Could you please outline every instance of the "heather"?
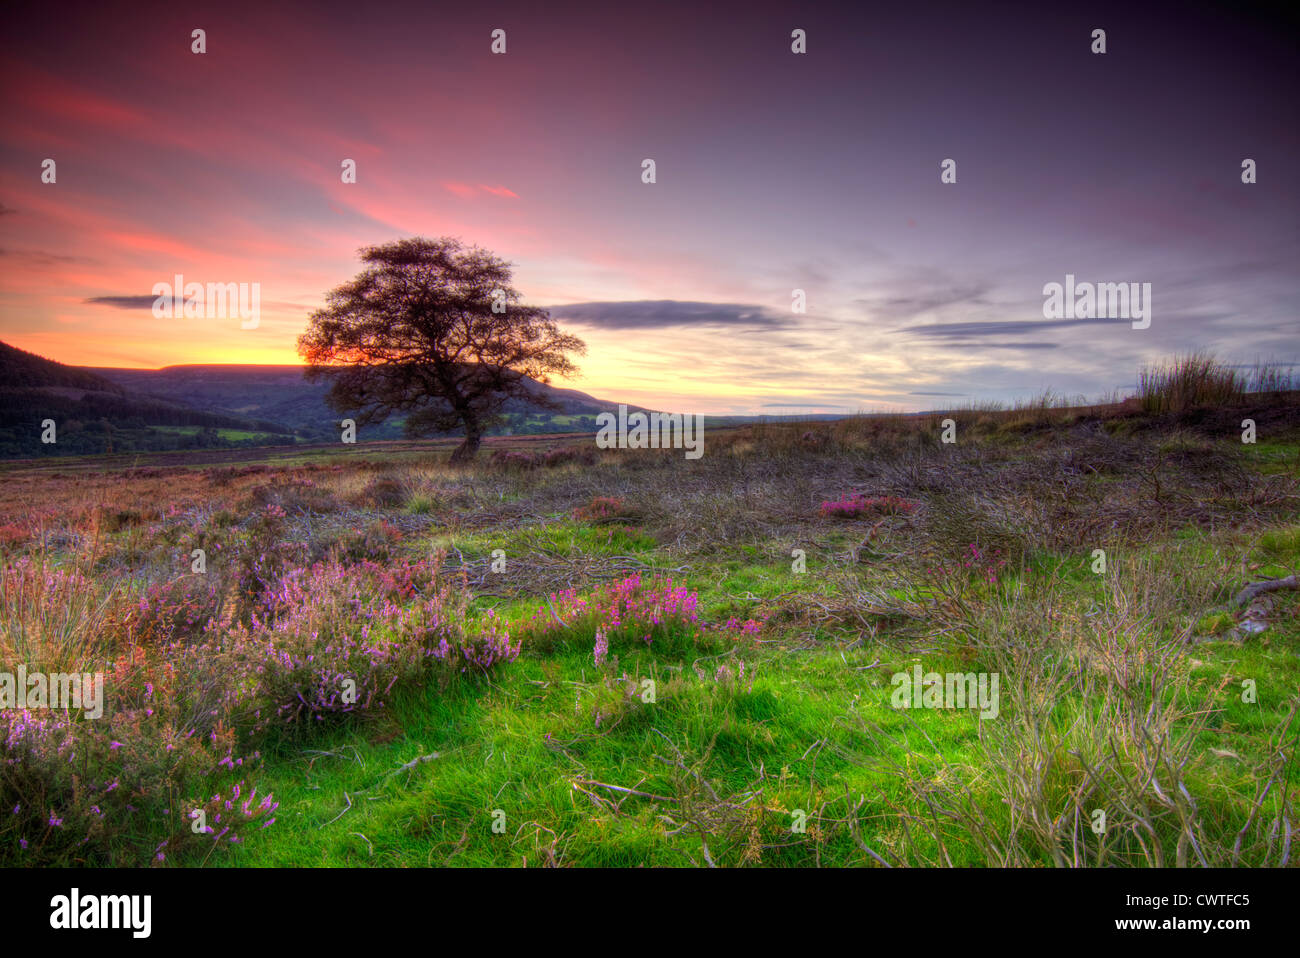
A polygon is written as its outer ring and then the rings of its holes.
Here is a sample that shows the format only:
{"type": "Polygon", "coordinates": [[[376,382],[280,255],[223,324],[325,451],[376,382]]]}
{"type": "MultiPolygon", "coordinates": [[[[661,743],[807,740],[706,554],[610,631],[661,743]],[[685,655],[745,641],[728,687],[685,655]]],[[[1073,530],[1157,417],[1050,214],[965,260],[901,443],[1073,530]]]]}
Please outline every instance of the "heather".
{"type": "Polygon", "coordinates": [[[634,574],[604,587],[591,595],[579,595],[576,589],[567,589],[549,596],[546,605],[533,613],[529,633],[532,643],[543,648],[558,642],[586,641],[600,635],[607,648],[611,641],[616,648],[642,647],[670,653],[696,647],[701,635],[697,593],[682,585],[674,585],[671,578],[645,581],[640,574],[634,574]]]}
{"type": "Polygon", "coordinates": [[[824,517],[842,519],[854,519],[867,516],[910,515],[917,507],[918,503],[895,496],[869,496],[858,493],[848,493],[835,500],[823,501],[820,506],[820,512],[824,517]]]}
{"type": "MultiPolygon", "coordinates": [[[[0,841],[13,862],[25,864],[142,864],[188,848],[210,835],[212,842],[238,843],[254,821],[267,828],[275,802],[269,791],[254,806],[237,796],[258,786],[235,776],[256,775],[260,747],[301,731],[301,726],[374,713],[402,683],[434,683],[481,676],[518,656],[519,644],[490,612],[471,617],[463,589],[428,561],[389,566],[322,561],[305,568],[261,561],[237,566],[231,582],[234,602],[223,620],[215,583],[201,574],[148,585],[136,596],[126,587],[106,589],[80,572],[42,568],[28,556],[4,565],[0,579],[5,606],[4,661],[53,670],[104,670],[107,706],[98,720],[56,709],[0,709],[4,757],[0,769],[0,841]],[[192,814],[203,808],[211,829],[195,832],[192,814]]],[[[263,515],[253,520],[254,540],[265,534],[263,515]]]]}

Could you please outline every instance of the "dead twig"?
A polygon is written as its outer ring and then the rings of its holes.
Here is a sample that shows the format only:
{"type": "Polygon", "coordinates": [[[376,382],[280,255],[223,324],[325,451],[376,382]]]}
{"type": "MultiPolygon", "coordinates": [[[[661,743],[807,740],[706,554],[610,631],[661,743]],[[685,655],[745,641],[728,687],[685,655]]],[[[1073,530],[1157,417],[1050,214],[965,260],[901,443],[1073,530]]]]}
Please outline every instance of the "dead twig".
{"type": "Polygon", "coordinates": [[[578,779],[577,783],[584,785],[599,787],[625,794],[648,798],[654,800],[672,803],[676,803],[677,799],[671,797],[658,795],[620,786],[584,779],[578,779]]]}

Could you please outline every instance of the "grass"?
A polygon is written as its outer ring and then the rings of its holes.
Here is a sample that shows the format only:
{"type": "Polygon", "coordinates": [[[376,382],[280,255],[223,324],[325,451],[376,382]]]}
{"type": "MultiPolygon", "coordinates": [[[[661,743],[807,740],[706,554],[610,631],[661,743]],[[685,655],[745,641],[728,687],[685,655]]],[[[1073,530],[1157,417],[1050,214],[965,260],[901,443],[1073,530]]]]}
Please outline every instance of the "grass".
{"type": "MultiPolygon", "coordinates": [[[[263,440],[269,437],[268,433],[226,428],[218,428],[213,430],[220,439],[234,441],[263,440]]],[[[191,436],[199,434],[202,430],[197,426],[153,426],[156,431],[174,434],[191,436]]]]}
{"type": "MultiPolygon", "coordinates": [[[[1260,442],[1242,444],[1235,409],[1216,417],[1183,403],[1178,385],[1164,410],[1060,408],[1049,396],[1011,408],[958,411],[958,443],[944,446],[930,417],[862,417],[826,423],[766,423],[710,432],[707,456],[694,463],[667,452],[605,451],[595,462],[520,470],[446,465],[447,444],[401,444],[401,454],[375,457],[372,450],[264,453],[264,460],[56,463],[12,468],[0,496],[4,659],[85,665],[108,654],[153,657],[127,613],[147,590],[191,580],[228,596],[210,635],[233,635],[234,557],[283,545],[287,570],[345,555],[341,576],[392,575],[440,556],[435,581],[466,600],[457,620],[473,632],[490,619],[523,644],[519,657],[482,672],[397,681],[380,707],[337,715],[306,728],[263,729],[231,712],[231,755],[261,755],[238,771],[205,767],[226,748],[196,757],[192,777],[174,780],[175,806],[245,778],[279,803],[273,826],[244,832],[241,844],[178,843],[164,864],[220,866],[849,865],[1291,865],[1300,655],[1297,593],[1272,592],[1267,631],[1243,638],[1230,599],[1246,582],[1292,574],[1300,564],[1300,436],[1285,414],[1294,398],[1235,396],[1262,405],[1260,442]],[[652,644],[572,605],[632,576],[691,592],[699,623],[662,625],[652,644]],[[893,676],[922,670],[1000,677],[998,718],[981,720],[970,708],[895,708],[893,676]],[[854,498],[915,501],[917,508],[826,517],[820,505],[854,498]],[[31,564],[72,577],[58,588],[18,577],[31,564]],[[208,549],[208,580],[187,574],[194,545],[208,549]]],[[[98,862],[146,863],[170,826],[138,821],[76,853],[98,862]]],[[[297,600],[314,621],[361,627],[311,593],[297,600]]],[[[13,826],[0,826],[0,861],[29,864],[13,826]]],[[[33,792],[31,780],[0,779],[7,804],[33,792]]],[[[222,666],[183,657],[220,688],[222,666]]],[[[40,794],[52,807],[69,800],[53,777],[40,794]]],[[[40,848],[50,861],[71,861],[45,831],[40,848]]],[[[433,582],[394,601],[409,612],[433,582]]]]}
{"type": "Polygon", "coordinates": [[[1294,377],[1288,368],[1279,365],[1258,363],[1253,369],[1227,366],[1208,353],[1192,353],[1143,367],[1139,372],[1138,399],[1143,409],[1149,412],[1180,412],[1200,406],[1238,404],[1250,393],[1268,393],[1288,391],[1295,388],[1294,377]]]}

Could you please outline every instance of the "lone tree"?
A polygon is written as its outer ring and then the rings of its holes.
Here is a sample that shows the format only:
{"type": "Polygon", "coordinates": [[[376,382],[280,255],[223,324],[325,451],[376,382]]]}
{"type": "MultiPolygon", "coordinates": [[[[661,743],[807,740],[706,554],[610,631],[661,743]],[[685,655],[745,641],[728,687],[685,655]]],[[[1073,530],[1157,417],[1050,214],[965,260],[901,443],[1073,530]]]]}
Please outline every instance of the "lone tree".
{"type": "Polygon", "coordinates": [[[507,400],[526,396],[537,405],[555,405],[529,386],[529,379],[546,384],[554,373],[565,377],[576,371],[566,353],[585,354],[585,344],[577,337],[561,332],[543,308],[519,305],[520,295],[511,285],[511,265],[489,252],[451,239],[412,238],[360,250],[366,270],[328,295],[327,306],[311,315],[309,328],[298,340],[298,350],[307,363],[307,378],[330,380],[326,401],[336,412],[358,412],[357,425],[381,423],[394,413],[406,413],[405,431],[411,437],[464,428],[464,440],[451,455],[453,463],[475,456],[485,430],[496,421],[507,400]]]}

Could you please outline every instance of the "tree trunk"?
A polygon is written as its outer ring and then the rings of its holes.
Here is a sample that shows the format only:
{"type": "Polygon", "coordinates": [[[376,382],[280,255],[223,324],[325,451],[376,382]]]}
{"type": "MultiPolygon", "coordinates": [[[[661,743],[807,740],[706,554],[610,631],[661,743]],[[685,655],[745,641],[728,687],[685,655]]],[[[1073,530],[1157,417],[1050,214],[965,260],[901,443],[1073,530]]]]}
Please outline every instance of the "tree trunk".
{"type": "Polygon", "coordinates": [[[472,415],[466,415],[465,420],[466,435],[461,444],[456,447],[451,456],[450,461],[454,463],[468,462],[476,456],[482,437],[482,430],[477,417],[472,415]]]}

